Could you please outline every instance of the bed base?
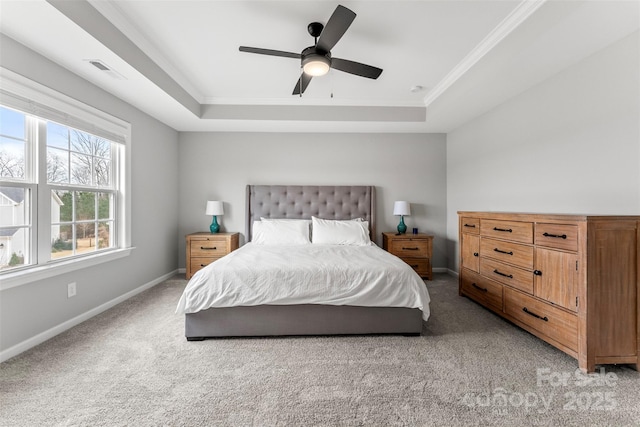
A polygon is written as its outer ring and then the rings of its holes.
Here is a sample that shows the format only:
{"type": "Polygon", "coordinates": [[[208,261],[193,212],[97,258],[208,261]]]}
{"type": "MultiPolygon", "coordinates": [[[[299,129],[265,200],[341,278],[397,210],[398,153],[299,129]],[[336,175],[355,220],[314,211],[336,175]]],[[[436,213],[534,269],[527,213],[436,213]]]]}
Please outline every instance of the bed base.
{"type": "Polygon", "coordinates": [[[186,314],[185,334],[188,341],[195,341],[207,338],[234,337],[280,336],[338,335],[396,334],[405,335],[420,335],[422,330],[422,310],[415,308],[340,306],[302,304],[304,305],[271,305],[222,308],[210,308],[201,312],[186,314]]]}

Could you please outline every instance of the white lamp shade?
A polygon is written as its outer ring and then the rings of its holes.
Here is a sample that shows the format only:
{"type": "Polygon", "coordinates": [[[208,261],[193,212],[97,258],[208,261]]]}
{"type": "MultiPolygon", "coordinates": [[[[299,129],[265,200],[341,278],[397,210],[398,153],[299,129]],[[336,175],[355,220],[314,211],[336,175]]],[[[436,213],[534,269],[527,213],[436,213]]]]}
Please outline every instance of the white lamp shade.
{"type": "Polygon", "coordinates": [[[394,206],[394,210],[393,215],[400,215],[407,216],[411,215],[410,203],[406,201],[395,201],[394,206]]]}
{"type": "Polygon", "coordinates": [[[223,201],[207,201],[206,210],[206,215],[224,215],[223,201]]]}

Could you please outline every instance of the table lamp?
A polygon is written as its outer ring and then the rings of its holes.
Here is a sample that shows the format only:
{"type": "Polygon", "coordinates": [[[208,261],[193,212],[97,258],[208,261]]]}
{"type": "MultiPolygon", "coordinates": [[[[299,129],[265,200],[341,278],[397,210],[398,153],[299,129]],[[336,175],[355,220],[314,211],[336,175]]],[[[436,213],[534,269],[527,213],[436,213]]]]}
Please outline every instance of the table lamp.
{"type": "Polygon", "coordinates": [[[394,210],[393,215],[400,215],[400,221],[397,227],[398,233],[402,234],[406,234],[407,227],[404,222],[403,218],[405,215],[408,216],[411,214],[410,203],[406,201],[395,201],[394,206],[394,210]]]}
{"type": "Polygon", "coordinates": [[[210,224],[210,232],[213,234],[219,232],[220,227],[217,221],[217,216],[220,215],[220,216],[224,215],[223,201],[207,201],[206,210],[206,215],[213,215],[211,226],[210,224]]]}

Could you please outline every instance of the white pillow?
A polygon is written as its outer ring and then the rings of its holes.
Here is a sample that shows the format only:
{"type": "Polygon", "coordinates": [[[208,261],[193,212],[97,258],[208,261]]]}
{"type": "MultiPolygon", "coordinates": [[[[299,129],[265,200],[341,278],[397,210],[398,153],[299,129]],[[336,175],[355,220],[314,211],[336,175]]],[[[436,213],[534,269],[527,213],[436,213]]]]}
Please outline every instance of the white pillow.
{"type": "Polygon", "coordinates": [[[309,235],[309,225],[308,221],[253,221],[252,242],[258,245],[295,245],[310,244],[309,235]]]}
{"type": "Polygon", "coordinates": [[[368,221],[356,220],[328,220],[312,217],[312,242],[315,244],[354,245],[358,245],[363,246],[371,244],[368,227],[368,221]]]}

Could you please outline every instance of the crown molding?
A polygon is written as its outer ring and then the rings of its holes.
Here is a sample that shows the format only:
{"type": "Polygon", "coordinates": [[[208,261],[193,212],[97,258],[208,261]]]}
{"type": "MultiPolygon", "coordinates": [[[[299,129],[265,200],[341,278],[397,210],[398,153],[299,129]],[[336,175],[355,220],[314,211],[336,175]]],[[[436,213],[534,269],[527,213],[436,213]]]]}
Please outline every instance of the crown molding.
{"type": "Polygon", "coordinates": [[[502,21],[467,55],[425,96],[424,101],[425,106],[429,106],[459,79],[515,29],[520,26],[523,22],[544,4],[548,0],[524,0],[502,21]]]}

